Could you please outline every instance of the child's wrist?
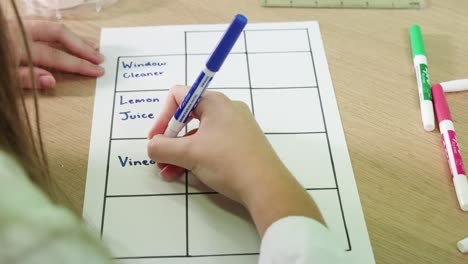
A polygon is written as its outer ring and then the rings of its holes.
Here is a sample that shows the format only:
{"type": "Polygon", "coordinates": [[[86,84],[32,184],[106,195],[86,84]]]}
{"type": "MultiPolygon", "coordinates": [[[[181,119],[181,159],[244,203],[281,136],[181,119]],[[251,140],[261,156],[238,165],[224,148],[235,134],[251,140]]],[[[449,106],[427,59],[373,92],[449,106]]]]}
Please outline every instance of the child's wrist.
{"type": "Polygon", "coordinates": [[[264,201],[266,197],[278,194],[278,190],[284,187],[285,183],[292,176],[284,165],[279,161],[264,167],[252,168],[250,172],[243,174],[244,178],[239,185],[239,195],[241,202],[249,211],[260,204],[268,203],[271,201],[264,201]]]}
{"type": "Polygon", "coordinates": [[[323,220],[319,211],[312,199],[283,164],[280,161],[272,166],[265,168],[261,173],[255,174],[250,174],[250,176],[254,176],[255,180],[250,180],[250,185],[245,186],[243,191],[240,194],[241,201],[247,209],[252,217],[256,225],[260,235],[262,236],[268,227],[279,219],[289,216],[304,216],[309,217],[323,223],[323,220]]]}

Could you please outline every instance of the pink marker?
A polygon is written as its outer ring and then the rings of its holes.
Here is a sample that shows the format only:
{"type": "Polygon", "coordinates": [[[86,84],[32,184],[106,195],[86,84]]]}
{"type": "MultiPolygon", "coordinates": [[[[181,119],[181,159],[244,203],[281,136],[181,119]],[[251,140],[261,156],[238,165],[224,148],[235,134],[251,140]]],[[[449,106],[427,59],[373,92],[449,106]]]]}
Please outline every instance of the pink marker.
{"type": "Polygon", "coordinates": [[[463,164],[462,158],[458,144],[452,119],[444,93],[442,86],[439,84],[432,85],[432,92],[436,115],[439,124],[439,128],[444,146],[456,193],[460,206],[463,211],[468,211],[468,182],[463,164]]]}

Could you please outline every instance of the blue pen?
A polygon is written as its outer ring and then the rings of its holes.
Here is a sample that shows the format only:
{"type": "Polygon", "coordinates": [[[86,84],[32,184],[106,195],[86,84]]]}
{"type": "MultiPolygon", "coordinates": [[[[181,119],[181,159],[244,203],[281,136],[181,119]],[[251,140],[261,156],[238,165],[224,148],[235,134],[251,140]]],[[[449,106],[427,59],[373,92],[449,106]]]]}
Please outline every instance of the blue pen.
{"type": "Polygon", "coordinates": [[[164,135],[168,137],[176,137],[185,125],[204,93],[215,74],[218,71],[225,60],[242,32],[247,23],[247,19],[244,15],[237,14],[233,20],[216,48],[208,60],[206,66],[197,78],[188,93],[170,121],[164,135]]]}

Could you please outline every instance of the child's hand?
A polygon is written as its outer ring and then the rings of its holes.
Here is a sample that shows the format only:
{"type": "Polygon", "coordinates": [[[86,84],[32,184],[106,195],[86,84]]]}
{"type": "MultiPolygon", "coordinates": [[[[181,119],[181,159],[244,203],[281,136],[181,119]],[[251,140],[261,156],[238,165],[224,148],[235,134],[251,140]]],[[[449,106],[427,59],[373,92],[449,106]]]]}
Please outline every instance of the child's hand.
{"type": "Polygon", "coordinates": [[[185,168],[191,171],[202,181],[210,187],[237,201],[242,201],[241,193],[250,185],[258,179],[253,175],[260,175],[274,168],[281,168],[282,164],[278,158],[255,121],[248,107],[243,103],[229,100],[225,95],[215,92],[207,91],[201,100],[194,113],[194,117],[200,120],[200,125],[198,130],[190,132],[188,136],[181,138],[168,138],[162,135],[177,108],[183,100],[188,91],[187,87],[177,86],[171,89],[165,106],[156,123],[148,135],[151,140],[148,151],[150,157],[156,161],[162,170],[160,174],[163,178],[170,180],[179,176],[185,168]]]}
{"type": "Polygon", "coordinates": [[[168,138],[163,135],[168,123],[188,92],[188,87],[177,86],[171,89],[165,106],[156,123],[149,133],[150,142],[148,148],[148,154],[150,158],[158,162],[158,166],[162,168],[161,177],[170,180],[179,176],[184,168],[189,170],[208,186],[224,195],[245,205],[254,219],[261,236],[273,222],[284,217],[294,215],[305,216],[323,221],[319,211],[310,197],[282,163],[274,151],[257,124],[248,108],[244,103],[229,100],[226,96],[220,93],[207,91],[196,108],[193,117],[200,120],[199,129],[190,132],[183,138],[168,138]]]}
{"type": "MultiPolygon", "coordinates": [[[[104,69],[97,65],[104,60],[103,56],[97,51],[97,45],[78,36],[61,24],[57,22],[33,20],[24,20],[24,24],[30,46],[37,88],[51,88],[55,86],[55,77],[46,69],[53,69],[71,73],[75,73],[87,76],[97,77],[104,74],[104,69]]],[[[20,33],[19,28],[11,28],[10,30],[14,35],[13,43],[20,61],[20,65],[18,72],[21,88],[32,88],[32,79],[29,71],[26,51],[20,33]]]]}

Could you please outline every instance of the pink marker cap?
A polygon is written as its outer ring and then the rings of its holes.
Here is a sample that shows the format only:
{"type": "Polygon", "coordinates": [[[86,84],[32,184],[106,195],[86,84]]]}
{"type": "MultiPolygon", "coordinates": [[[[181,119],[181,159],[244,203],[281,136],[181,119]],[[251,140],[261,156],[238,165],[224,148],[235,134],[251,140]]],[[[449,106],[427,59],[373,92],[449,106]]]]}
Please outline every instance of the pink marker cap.
{"type": "Polygon", "coordinates": [[[452,120],[448,105],[442,86],[439,84],[435,84],[431,87],[435,110],[438,122],[439,123],[444,120],[452,120]]]}

